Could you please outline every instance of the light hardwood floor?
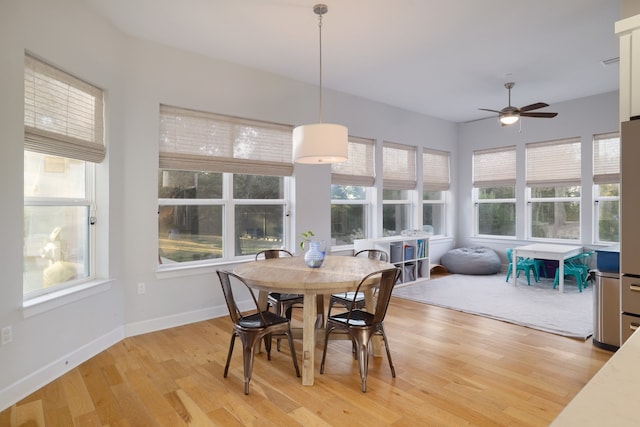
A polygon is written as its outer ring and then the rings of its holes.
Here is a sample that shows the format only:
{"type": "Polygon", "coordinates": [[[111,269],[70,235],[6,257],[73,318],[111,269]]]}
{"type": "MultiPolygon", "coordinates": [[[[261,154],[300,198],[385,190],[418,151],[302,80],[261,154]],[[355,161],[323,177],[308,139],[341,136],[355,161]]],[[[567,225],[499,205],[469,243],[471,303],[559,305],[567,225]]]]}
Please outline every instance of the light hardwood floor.
{"type": "Polygon", "coordinates": [[[357,363],[352,357],[349,341],[330,342],[324,376],[317,371],[323,351],[319,345],[316,354],[316,380],[314,386],[306,387],[296,377],[286,345],[280,354],[273,348],[271,361],[267,361],[265,352],[257,355],[248,397],[243,394],[241,346],[236,345],[228,379],[222,377],[230,336],[230,321],[226,317],[128,338],[99,354],[1,413],[0,426],[241,426],[343,426],[547,426],[608,359],[612,353],[593,347],[591,340],[583,342],[481,317],[399,299],[393,297],[385,323],[397,376],[393,379],[385,356],[370,360],[366,394],[361,393],[357,363]]]}

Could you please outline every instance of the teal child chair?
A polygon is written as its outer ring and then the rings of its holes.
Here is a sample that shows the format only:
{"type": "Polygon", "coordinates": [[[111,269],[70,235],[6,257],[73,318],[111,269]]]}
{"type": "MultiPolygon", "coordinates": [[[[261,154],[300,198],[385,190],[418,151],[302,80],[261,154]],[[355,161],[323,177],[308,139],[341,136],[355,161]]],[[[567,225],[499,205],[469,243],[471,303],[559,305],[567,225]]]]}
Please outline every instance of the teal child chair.
{"type": "MultiPolygon", "coordinates": [[[[520,272],[525,272],[527,280],[527,284],[530,285],[530,274],[532,271],[536,282],[538,279],[538,274],[537,267],[534,261],[530,259],[526,259],[521,257],[518,257],[516,265],[516,278],[519,277],[520,272]]],[[[513,263],[512,248],[506,248],[506,255],[509,262],[506,277],[506,282],[509,282],[509,278],[513,271],[513,263]]]]}

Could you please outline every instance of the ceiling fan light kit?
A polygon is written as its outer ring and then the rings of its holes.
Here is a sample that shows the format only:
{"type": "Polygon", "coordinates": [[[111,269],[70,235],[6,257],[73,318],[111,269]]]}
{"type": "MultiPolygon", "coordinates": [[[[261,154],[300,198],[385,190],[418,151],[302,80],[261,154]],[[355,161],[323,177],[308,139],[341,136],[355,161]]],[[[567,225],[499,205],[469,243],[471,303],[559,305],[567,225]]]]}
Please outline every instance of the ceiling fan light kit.
{"type": "Polygon", "coordinates": [[[504,85],[508,92],[508,106],[499,111],[491,109],[480,108],[480,110],[498,113],[500,123],[504,126],[516,123],[521,117],[544,118],[552,118],[557,116],[557,113],[545,112],[532,112],[532,110],[548,107],[548,104],[540,102],[528,105],[520,108],[514,107],[511,104],[511,90],[515,84],[514,82],[509,82],[504,85]]]}
{"type": "Polygon", "coordinates": [[[320,64],[319,83],[319,122],[315,124],[304,125],[296,127],[293,131],[293,159],[295,163],[314,164],[326,164],[342,162],[348,160],[348,131],[346,127],[338,124],[334,124],[322,123],[322,17],[329,10],[326,4],[316,4],[313,8],[313,12],[318,15],[320,64]]]}

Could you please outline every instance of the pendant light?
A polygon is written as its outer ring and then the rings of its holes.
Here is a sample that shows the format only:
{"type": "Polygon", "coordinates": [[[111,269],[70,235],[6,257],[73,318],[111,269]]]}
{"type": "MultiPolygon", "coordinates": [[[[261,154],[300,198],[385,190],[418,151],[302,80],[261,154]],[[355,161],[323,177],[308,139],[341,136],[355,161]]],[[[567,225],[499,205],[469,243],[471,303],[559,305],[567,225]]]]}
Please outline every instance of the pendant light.
{"type": "Polygon", "coordinates": [[[316,4],[313,8],[314,13],[318,16],[320,54],[319,103],[319,122],[315,124],[302,125],[297,127],[293,130],[293,159],[295,163],[316,164],[325,164],[342,162],[347,160],[348,154],[348,131],[346,127],[341,125],[336,124],[322,123],[322,17],[329,10],[326,4],[316,4]]]}

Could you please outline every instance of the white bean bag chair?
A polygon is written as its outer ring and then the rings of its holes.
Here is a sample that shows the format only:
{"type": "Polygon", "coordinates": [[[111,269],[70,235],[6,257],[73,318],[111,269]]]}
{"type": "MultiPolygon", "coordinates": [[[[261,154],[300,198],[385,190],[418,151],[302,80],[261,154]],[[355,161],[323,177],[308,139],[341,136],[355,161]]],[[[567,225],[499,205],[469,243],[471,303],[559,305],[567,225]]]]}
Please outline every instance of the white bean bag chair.
{"type": "Polygon", "coordinates": [[[495,251],[486,247],[477,247],[475,248],[458,248],[450,250],[442,256],[440,262],[450,273],[474,275],[482,275],[495,274],[499,272],[501,267],[501,263],[499,257],[495,251]]]}

